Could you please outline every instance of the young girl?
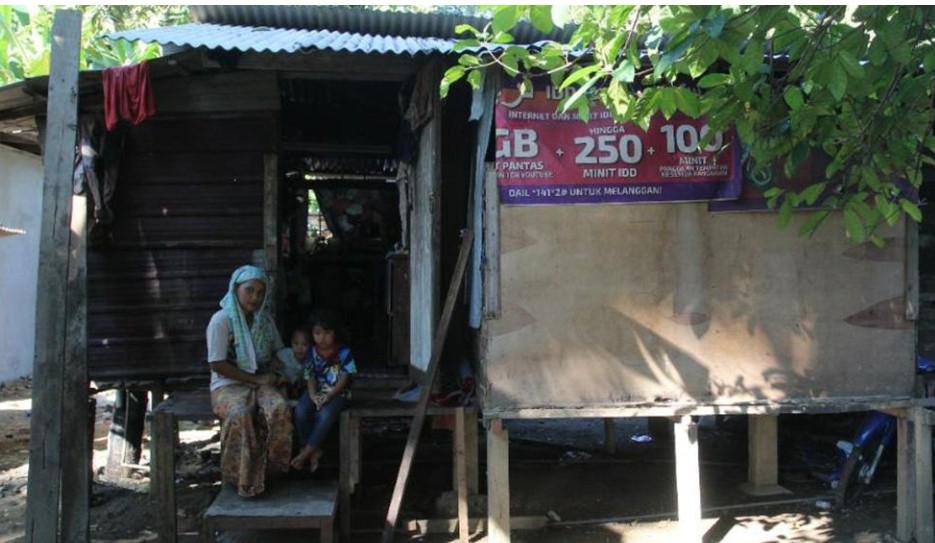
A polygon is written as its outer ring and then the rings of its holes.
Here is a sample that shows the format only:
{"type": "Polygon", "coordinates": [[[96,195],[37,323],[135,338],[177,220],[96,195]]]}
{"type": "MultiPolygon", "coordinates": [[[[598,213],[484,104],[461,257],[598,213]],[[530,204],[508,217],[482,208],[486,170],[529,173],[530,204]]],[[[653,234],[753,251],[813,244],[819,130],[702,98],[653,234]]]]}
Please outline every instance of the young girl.
{"type": "Polygon", "coordinates": [[[295,424],[303,445],[301,451],[291,462],[292,468],[301,469],[307,465],[310,472],[316,471],[322,452],[320,448],[328,432],[348,400],[351,375],[357,372],[356,366],[349,348],[340,346],[337,342],[335,334],[336,324],[334,317],[329,312],[320,312],[313,316],[312,338],[314,345],[311,351],[311,358],[304,368],[304,377],[307,382],[307,392],[301,396],[295,410],[295,424]]]}
{"type": "Polygon", "coordinates": [[[301,379],[304,367],[309,360],[311,341],[311,332],[303,326],[293,331],[289,347],[284,347],[277,352],[276,356],[281,365],[276,371],[288,380],[287,395],[288,399],[298,399],[303,392],[301,385],[301,379]]]}

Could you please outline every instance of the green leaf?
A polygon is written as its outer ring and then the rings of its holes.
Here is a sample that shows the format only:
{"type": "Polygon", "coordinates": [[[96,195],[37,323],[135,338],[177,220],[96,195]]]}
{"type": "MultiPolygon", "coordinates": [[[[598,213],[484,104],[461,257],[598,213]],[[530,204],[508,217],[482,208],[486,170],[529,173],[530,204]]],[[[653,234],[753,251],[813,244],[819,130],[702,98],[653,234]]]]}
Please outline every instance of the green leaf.
{"type": "Polygon", "coordinates": [[[677,111],[678,107],[677,96],[674,88],[662,88],[658,95],[658,106],[667,120],[677,111]]]}
{"type": "Polygon", "coordinates": [[[455,34],[466,34],[464,33],[470,34],[474,36],[478,36],[481,32],[470,24],[458,24],[455,28],[455,34]]]}
{"type": "Polygon", "coordinates": [[[812,236],[816,232],[818,228],[830,214],[830,210],[823,210],[812,213],[811,216],[800,226],[799,234],[802,235],[812,236]]]}
{"type": "Polygon", "coordinates": [[[480,46],[480,41],[476,39],[465,39],[457,41],[454,45],[452,49],[456,52],[460,52],[465,50],[469,48],[478,47],[480,46]]]}
{"type": "Polygon", "coordinates": [[[730,83],[732,79],[728,74],[720,73],[711,73],[703,76],[698,82],[698,86],[703,89],[707,89],[725,85],[730,83]]]}
{"type": "Polygon", "coordinates": [[[848,77],[858,79],[864,77],[864,70],[854,55],[850,51],[844,50],[839,50],[837,60],[844,69],[848,77]]]}
{"type": "Polygon", "coordinates": [[[785,198],[781,206],[777,218],[777,224],[780,229],[785,229],[790,223],[793,211],[792,199],[788,198],[785,198]]]}
{"type": "Polygon", "coordinates": [[[799,194],[800,198],[808,205],[814,205],[826,188],[826,182],[821,182],[809,186],[799,194]]]}
{"type": "Polygon", "coordinates": [[[492,29],[496,32],[507,32],[515,26],[519,19],[519,7],[514,5],[503,5],[495,7],[494,15],[491,23],[492,29]]]}
{"type": "Polygon", "coordinates": [[[446,70],[440,83],[440,95],[442,98],[446,97],[449,91],[450,85],[459,80],[465,75],[465,67],[460,65],[454,65],[446,70]]]}
{"type": "Polygon", "coordinates": [[[935,47],[929,45],[923,61],[923,67],[924,71],[928,72],[932,72],[935,68],[935,47]]]}
{"type": "Polygon", "coordinates": [[[597,74],[579,88],[569,97],[563,110],[563,113],[567,111],[569,105],[576,104],[577,101],[583,97],[588,90],[602,78],[602,74],[597,74]]]}
{"type": "Polygon", "coordinates": [[[468,54],[462,54],[458,60],[459,64],[463,66],[478,66],[482,63],[476,56],[468,54]]]}
{"type": "Polygon", "coordinates": [[[856,243],[860,243],[866,240],[866,232],[864,224],[856,212],[849,208],[844,210],[844,218],[846,230],[849,237],[856,243]]]}
{"type": "Polygon", "coordinates": [[[552,5],[551,13],[552,21],[554,22],[555,26],[562,27],[567,23],[570,17],[570,5],[566,4],[558,4],[553,6],[552,5]]]}
{"type": "Polygon", "coordinates": [[[483,80],[483,72],[478,70],[471,70],[467,75],[468,82],[471,84],[472,88],[476,89],[480,88],[481,84],[483,80]]]}
{"type": "Polygon", "coordinates": [[[613,77],[615,80],[627,83],[633,83],[635,76],[635,68],[631,62],[627,59],[623,59],[620,63],[618,67],[614,70],[613,77]]]}
{"type": "Polygon", "coordinates": [[[827,67],[829,79],[828,89],[837,100],[841,100],[847,89],[847,74],[842,66],[838,64],[831,64],[827,67]]]}
{"type": "Polygon", "coordinates": [[[906,198],[901,201],[901,207],[904,212],[917,222],[922,222],[922,213],[920,209],[916,204],[906,198]]]}
{"type": "Polygon", "coordinates": [[[698,96],[689,89],[680,87],[675,89],[675,98],[678,109],[691,118],[699,118],[701,106],[698,96]]]}
{"type": "Polygon", "coordinates": [[[784,89],[783,96],[784,100],[793,111],[799,110],[804,104],[804,95],[800,89],[796,86],[788,86],[784,89]]]}
{"type": "Polygon", "coordinates": [[[530,21],[535,28],[546,34],[550,33],[553,30],[554,26],[552,15],[552,9],[551,5],[532,5],[530,12],[530,21]]]}
{"type": "Polygon", "coordinates": [[[599,65],[594,64],[578,69],[570,74],[563,82],[559,89],[563,90],[589,76],[601,68],[599,65]]]}
{"type": "Polygon", "coordinates": [[[760,67],[763,63],[764,54],[762,42],[756,41],[750,41],[741,56],[742,69],[750,75],[754,75],[758,72],[760,67]]]}
{"type": "Polygon", "coordinates": [[[499,61],[503,64],[505,71],[510,77],[519,73],[518,62],[515,56],[509,53],[505,53],[499,57],[499,61]]]}

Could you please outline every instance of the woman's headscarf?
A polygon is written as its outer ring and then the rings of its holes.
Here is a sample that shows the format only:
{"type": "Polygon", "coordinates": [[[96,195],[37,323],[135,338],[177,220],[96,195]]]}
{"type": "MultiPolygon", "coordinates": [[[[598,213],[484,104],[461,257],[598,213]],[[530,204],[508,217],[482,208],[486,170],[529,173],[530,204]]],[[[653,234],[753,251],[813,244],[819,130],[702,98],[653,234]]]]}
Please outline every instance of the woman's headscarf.
{"type": "Polygon", "coordinates": [[[251,265],[245,265],[234,271],[230,280],[228,292],[219,303],[229,318],[234,342],[237,366],[244,370],[256,372],[257,368],[257,354],[265,360],[272,351],[274,343],[274,336],[277,332],[268,313],[269,283],[263,270],[251,265]],[[236,290],[239,285],[256,278],[267,286],[267,291],[261,306],[253,315],[252,325],[248,326],[244,313],[238,300],[236,290]]]}

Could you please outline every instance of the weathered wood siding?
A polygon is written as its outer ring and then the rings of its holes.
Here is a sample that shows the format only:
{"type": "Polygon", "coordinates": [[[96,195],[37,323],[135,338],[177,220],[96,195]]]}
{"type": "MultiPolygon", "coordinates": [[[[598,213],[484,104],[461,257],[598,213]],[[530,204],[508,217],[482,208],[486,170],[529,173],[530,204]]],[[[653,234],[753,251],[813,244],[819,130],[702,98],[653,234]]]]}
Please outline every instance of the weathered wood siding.
{"type": "Polygon", "coordinates": [[[841,217],[834,214],[812,239],[799,238],[796,231],[808,212],[798,212],[788,230],[778,231],[773,213],[709,214],[703,204],[501,207],[501,244],[502,318],[486,322],[484,353],[487,387],[486,408],[602,406],[634,401],[723,401],[912,394],[914,337],[912,322],[905,321],[905,226],[885,231],[888,243],[884,249],[855,244],[844,238],[841,217]]]}
{"type": "Polygon", "coordinates": [[[278,143],[278,96],[274,74],[226,74],[168,81],[156,85],[157,115],[130,131],[122,156],[119,180],[114,199],[115,221],[111,243],[90,249],[88,267],[89,368],[92,379],[146,379],[206,373],[204,329],[227,288],[230,272],[244,263],[262,262],[264,153],[274,152],[278,143]]]}

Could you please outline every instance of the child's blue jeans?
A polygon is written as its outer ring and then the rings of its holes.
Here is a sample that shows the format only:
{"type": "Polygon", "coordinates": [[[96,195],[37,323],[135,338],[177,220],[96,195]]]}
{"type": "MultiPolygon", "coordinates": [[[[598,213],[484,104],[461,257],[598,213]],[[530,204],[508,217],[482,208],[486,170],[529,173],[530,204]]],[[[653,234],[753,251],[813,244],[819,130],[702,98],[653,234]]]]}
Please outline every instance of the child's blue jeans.
{"type": "Polygon", "coordinates": [[[317,448],[321,446],[331,427],[337,419],[347,400],[342,396],[335,396],[330,400],[319,410],[307,393],[303,393],[298,401],[294,412],[295,426],[301,443],[317,448]]]}

